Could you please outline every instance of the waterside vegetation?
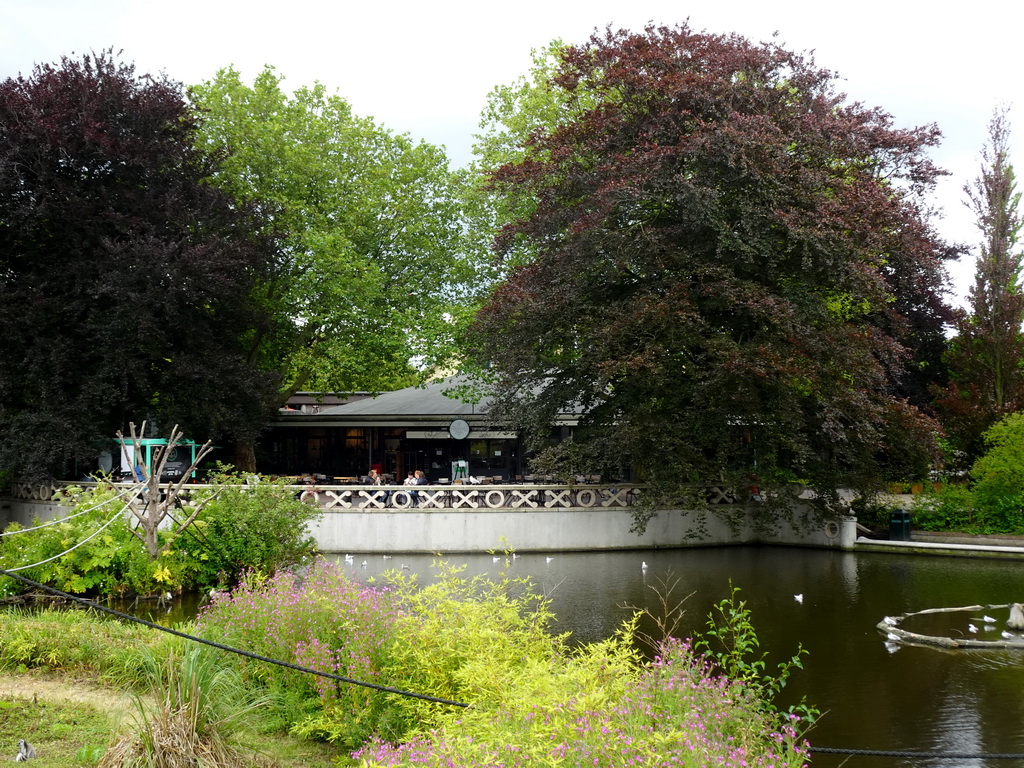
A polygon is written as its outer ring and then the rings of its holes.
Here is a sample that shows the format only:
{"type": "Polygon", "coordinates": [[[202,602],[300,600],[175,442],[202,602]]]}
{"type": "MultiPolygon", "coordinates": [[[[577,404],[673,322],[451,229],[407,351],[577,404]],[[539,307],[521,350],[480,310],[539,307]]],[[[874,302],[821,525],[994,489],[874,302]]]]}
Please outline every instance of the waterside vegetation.
{"type": "Polygon", "coordinates": [[[236,590],[217,594],[194,625],[180,627],[204,638],[316,670],[467,704],[454,706],[346,684],[205,647],[189,646],[183,639],[74,612],[12,613],[0,628],[0,669],[8,671],[52,670],[91,677],[142,700],[132,738],[106,749],[99,765],[128,765],[116,755],[137,757],[135,764],[189,764],[156,761],[153,754],[174,744],[204,744],[205,755],[233,755],[213,764],[275,764],[270,758],[240,751],[231,731],[277,738],[284,733],[311,743],[329,745],[336,765],[568,765],[803,765],[807,754],[803,737],[814,712],[782,713],[773,708],[769,689],[799,666],[800,653],[776,670],[765,669],[746,607],[734,594],[714,615],[706,642],[663,637],[653,657],[638,651],[636,616],[605,641],[572,649],[567,637],[553,632],[548,604],[523,581],[509,578],[466,578],[460,569],[439,562],[435,581],[422,585],[399,570],[370,585],[357,582],[338,567],[319,561],[306,571],[247,578],[236,590]],[[178,735],[173,739],[155,738],[169,729],[178,735]]]}

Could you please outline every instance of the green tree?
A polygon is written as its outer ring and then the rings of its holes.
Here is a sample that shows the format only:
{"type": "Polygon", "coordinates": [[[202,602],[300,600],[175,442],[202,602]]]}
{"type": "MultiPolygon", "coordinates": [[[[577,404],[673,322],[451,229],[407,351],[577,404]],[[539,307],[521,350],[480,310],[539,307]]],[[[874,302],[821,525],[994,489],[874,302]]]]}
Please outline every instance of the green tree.
{"type": "Polygon", "coordinates": [[[953,376],[949,386],[937,394],[936,405],[960,458],[951,457],[954,466],[967,466],[983,452],[985,431],[1005,415],[1024,407],[1024,294],[1021,289],[1022,252],[1017,245],[1022,222],[1018,209],[1021,193],[1017,191],[1014,169],[1009,157],[1010,129],[1007,109],[995,110],[989,125],[988,145],[982,150],[980,175],[963,189],[982,236],[976,263],[975,281],[968,295],[969,311],[959,313],[956,325],[958,334],[951,344],[947,358],[953,376]]]}
{"type": "Polygon", "coordinates": [[[974,523],[985,530],[1000,532],[1019,532],[1024,530],[1024,413],[1017,412],[1008,415],[991,426],[984,435],[986,452],[974,462],[970,472],[975,516],[974,523]]]}
{"type": "Polygon", "coordinates": [[[823,505],[834,504],[838,486],[873,487],[889,463],[925,467],[934,424],[898,393],[914,333],[940,334],[942,259],[949,254],[924,215],[923,198],[938,173],[923,152],[938,141],[938,129],[896,130],[887,114],[845,102],[833,89],[834,75],[773,44],[753,45],[744,39],[693,32],[687,26],[597,34],[585,45],[567,48],[546,86],[577,111],[568,119],[531,131],[520,156],[491,173],[493,189],[537,204],[503,229],[496,245],[502,253],[530,255],[516,264],[479,314],[471,333],[478,361],[489,368],[498,410],[544,445],[558,413],[577,412],[581,422],[572,440],[542,452],[554,465],[590,462],[590,470],[630,463],[653,487],[650,503],[679,503],[689,484],[730,477],[745,486],[755,471],[762,486],[794,478],[811,484],[823,505]]]}
{"type": "Polygon", "coordinates": [[[36,67],[29,77],[10,78],[0,83],[0,357],[0,467],[29,474],[63,473],[75,459],[92,460],[115,432],[133,418],[180,424],[189,434],[215,438],[252,439],[266,419],[274,393],[273,378],[249,365],[239,340],[264,321],[252,291],[274,255],[274,242],[252,233],[260,227],[252,213],[206,182],[217,169],[215,159],[193,147],[196,125],[177,82],[137,74],[132,65],[118,62],[111,51],[36,67]]]}
{"type": "Polygon", "coordinates": [[[298,88],[291,97],[281,89],[282,79],[268,66],[247,86],[233,67],[221,70],[213,80],[192,88],[191,97],[204,116],[202,136],[205,147],[228,152],[216,183],[240,199],[267,207],[272,229],[282,237],[282,256],[257,291],[262,302],[276,322],[249,340],[252,361],[281,375],[281,401],[303,387],[322,391],[383,390],[411,384],[417,374],[410,361],[437,361],[450,353],[456,315],[460,317],[475,267],[465,248],[457,177],[450,172],[442,149],[388,131],[370,119],[356,117],[343,97],[328,95],[322,84],[298,88]]]}

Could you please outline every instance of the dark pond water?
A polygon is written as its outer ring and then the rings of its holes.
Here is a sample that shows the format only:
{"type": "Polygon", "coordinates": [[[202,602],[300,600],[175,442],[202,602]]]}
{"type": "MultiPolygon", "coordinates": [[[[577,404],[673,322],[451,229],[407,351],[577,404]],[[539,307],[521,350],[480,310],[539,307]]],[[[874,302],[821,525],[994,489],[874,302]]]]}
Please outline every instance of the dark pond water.
{"type": "MultiPolygon", "coordinates": [[[[678,580],[676,594],[685,599],[684,633],[704,630],[712,606],[728,596],[731,582],[751,609],[762,648],[771,655],[770,666],[793,655],[800,644],[809,651],[804,670],[795,672],[786,690],[787,704],[803,697],[826,714],[809,737],[815,746],[877,750],[972,753],[1024,753],[1024,651],[953,650],[918,647],[887,648],[875,625],[885,616],[936,608],[1024,601],[1024,562],[834,552],[795,548],[741,547],[617,553],[566,553],[521,555],[507,566],[489,556],[450,555],[450,563],[466,563],[468,575],[483,573],[528,576],[550,600],[561,630],[571,631],[579,643],[605,638],[630,614],[627,604],[656,608],[658,580],[678,580]]],[[[1024,766],[1024,761],[960,759],[956,760],[816,755],[812,765],[876,768],[887,766],[1024,766]]],[[[430,575],[432,558],[406,555],[387,561],[379,555],[354,555],[356,576],[372,576],[407,563],[413,572],[430,575]]],[[[923,629],[954,637],[966,634],[973,611],[929,617],[909,629],[923,629]]],[[[988,611],[1000,625],[988,635],[997,640],[1009,611],[988,611]]]]}

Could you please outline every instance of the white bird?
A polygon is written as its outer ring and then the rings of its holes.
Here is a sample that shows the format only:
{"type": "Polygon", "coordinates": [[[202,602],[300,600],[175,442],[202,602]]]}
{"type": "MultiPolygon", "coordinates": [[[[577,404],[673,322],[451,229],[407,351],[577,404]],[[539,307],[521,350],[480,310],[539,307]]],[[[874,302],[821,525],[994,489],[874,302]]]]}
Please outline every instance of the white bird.
{"type": "Polygon", "coordinates": [[[898,624],[898,621],[893,617],[887,616],[882,619],[884,623],[890,626],[894,626],[898,624]]]}
{"type": "Polygon", "coordinates": [[[401,567],[401,569],[406,570],[410,569],[410,566],[407,564],[402,564],[401,567]]]}
{"type": "Polygon", "coordinates": [[[1015,637],[1015,635],[1008,631],[1004,630],[1000,633],[1003,638],[1007,639],[1011,639],[1015,637]]]}
{"type": "Polygon", "coordinates": [[[492,559],[493,562],[498,563],[501,558],[498,556],[494,556],[492,559]]]}
{"type": "Polygon", "coordinates": [[[386,554],[382,556],[383,558],[383,559],[387,560],[392,559],[392,556],[386,554]]]}
{"type": "Polygon", "coordinates": [[[546,556],[546,562],[549,563],[554,559],[552,556],[548,556],[547,558],[546,556]]]}
{"type": "Polygon", "coordinates": [[[899,635],[889,632],[891,633],[887,633],[886,637],[889,642],[894,642],[898,643],[901,639],[899,635]]]}
{"type": "Polygon", "coordinates": [[[353,555],[349,554],[345,554],[344,559],[346,563],[353,563],[354,559],[353,555]]]}
{"type": "Polygon", "coordinates": [[[901,648],[900,644],[892,642],[886,642],[884,644],[887,651],[891,654],[897,652],[901,648]]]}
{"type": "Polygon", "coordinates": [[[794,597],[795,601],[801,604],[803,603],[803,595],[804,594],[800,593],[798,594],[794,594],[794,597]]]}
{"type": "Polygon", "coordinates": [[[642,566],[641,566],[643,573],[644,571],[645,574],[648,569],[648,564],[644,561],[642,561],[642,566]]]}
{"type": "Polygon", "coordinates": [[[969,632],[973,633],[977,633],[978,631],[977,627],[973,624],[969,623],[967,628],[969,632]]]}
{"type": "Polygon", "coordinates": [[[367,561],[365,560],[364,559],[361,563],[361,567],[366,567],[367,565],[367,561]]]}
{"type": "Polygon", "coordinates": [[[994,624],[997,620],[994,618],[987,615],[986,615],[982,617],[983,622],[990,624],[994,624]]]}

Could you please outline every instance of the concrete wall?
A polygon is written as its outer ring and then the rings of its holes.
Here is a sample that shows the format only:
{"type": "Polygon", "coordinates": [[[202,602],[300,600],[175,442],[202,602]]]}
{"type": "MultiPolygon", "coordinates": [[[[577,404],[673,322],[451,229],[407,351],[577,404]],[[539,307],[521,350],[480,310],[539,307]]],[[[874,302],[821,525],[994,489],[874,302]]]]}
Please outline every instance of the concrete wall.
{"type": "MultiPolygon", "coordinates": [[[[784,523],[769,531],[761,531],[752,523],[758,507],[722,506],[719,513],[698,514],[669,510],[657,512],[640,535],[632,531],[633,517],[629,508],[455,509],[328,509],[311,530],[323,552],[401,552],[416,553],[485,552],[509,548],[518,551],[572,551],[692,547],[765,543],[782,545],[852,549],[856,544],[855,518],[825,526],[797,524],[784,523]]],[[[35,519],[45,522],[67,514],[61,506],[50,501],[7,499],[0,503],[0,528],[15,520],[28,528],[35,519]]]]}
{"type": "Polygon", "coordinates": [[[852,549],[856,537],[855,518],[825,528],[783,525],[771,534],[756,531],[747,511],[733,512],[734,524],[729,526],[714,514],[700,516],[675,510],[660,511],[649,521],[643,534],[630,531],[634,519],[628,509],[575,509],[555,508],[540,510],[476,510],[438,511],[406,510],[369,511],[359,510],[327,511],[312,530],[323,552],[405,552],[414,553],[487,552],[509,548],[521,552],[672,548],[766,543],[852,549]],[[696,535],[698,526],[704,535],[696,535]]]}
{"type": "Polygon", "coordinates": [[[4,499],[0,501],[0,527],[6,528],[9,523],[16,522],[25,527],[33,525],[33,520],[37,519],[41,522],[46,522],[66,515],[67,511],[63,506],[51,501],[17,500],[4,499]]]}

